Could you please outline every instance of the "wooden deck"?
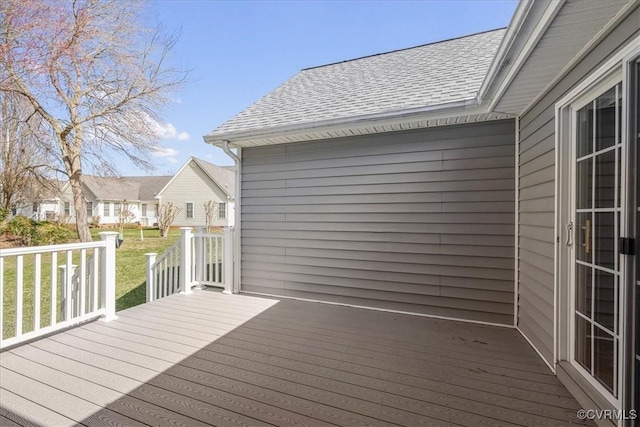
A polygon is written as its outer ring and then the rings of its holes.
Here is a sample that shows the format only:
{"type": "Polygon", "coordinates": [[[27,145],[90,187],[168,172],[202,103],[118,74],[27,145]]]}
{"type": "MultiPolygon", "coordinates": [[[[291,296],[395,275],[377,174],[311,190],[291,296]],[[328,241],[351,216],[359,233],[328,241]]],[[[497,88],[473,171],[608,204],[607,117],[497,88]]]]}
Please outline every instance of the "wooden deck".
{"type": "Polygon", "coordinates": [[[0,425],[96,425],[219,426],[262,425],[338,425],[473,426],[528,425],[532,426],[582,424],[574,415],[580,407],[515,330],[307,302],[198,291],[190,296],[176,295],[117,313],[120,319],[107,323],[98,321],[0,353],[0,425]]]}

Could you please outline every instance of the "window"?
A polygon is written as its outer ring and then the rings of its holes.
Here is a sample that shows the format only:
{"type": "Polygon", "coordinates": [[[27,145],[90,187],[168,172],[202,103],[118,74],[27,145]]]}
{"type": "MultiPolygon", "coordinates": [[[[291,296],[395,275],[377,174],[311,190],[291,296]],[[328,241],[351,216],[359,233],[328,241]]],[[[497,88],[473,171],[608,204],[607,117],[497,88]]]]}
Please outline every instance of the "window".
{"type": "Polygon", "coordinates": [[[104,202],[103,216],[107,217],[110,216],[110,202],[104,202]]]}
{"type": "Polygon", "coordinates": [[[147,204],[142,204],[141,207],[141,213],[142,211],[141,215],[144,217],[148,216],[147,215],[147,204]]]}
{"type": "Polygon", "coordinates": [[[121,206],[119,202],[114,202],[114,206],[113,213],[114,216],[119,216],[120,214],[120,206],[121,206]]]}
{"type": "Polygon", "coordinates": [[[218,205],[218,218],[221,219],[226,219],[226,203],[224,202],[220,202],[218,205]]]}
{"type": "Polygon", "coordinates": [[[38,211],[38,203],[36,202],[34,202],[32,206],[32,211],[33,213],[37,213],[38,211]]]}
{"type": "Polygon", "coordinates": [[[193,203],[191,202],[187,202],[186,205],[186,218],[190,219],[193,218],[193,203]]]}
{"type": "Polygon", "coordinates": [[[86,204],[87,214],[91,216],[93,216],[93,202],[87,202],[86,204]]]}
{"type": "Polygon", "coordinates": [[[70,202],[64,202],[64,215],[70,215],[70,202]]]}

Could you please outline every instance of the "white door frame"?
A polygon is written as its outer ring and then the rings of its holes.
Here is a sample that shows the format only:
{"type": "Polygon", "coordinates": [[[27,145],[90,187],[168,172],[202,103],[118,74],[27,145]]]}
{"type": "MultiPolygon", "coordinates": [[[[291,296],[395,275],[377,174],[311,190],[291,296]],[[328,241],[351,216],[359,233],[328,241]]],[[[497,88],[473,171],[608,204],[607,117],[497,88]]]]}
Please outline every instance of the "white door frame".
{"type": "MultiPolygon", "coordinates": [[[[573,361],[573,324],[575,297],[572,286],[567,286],[572,283],[574,251],[567,248],[567,239],[571,237],[566,227],[573,214],[572,205],[575,196],[574,171],[576,161],[574,155],[575,128],[574,119],[578,105],[584,105],[610,88],[617,82],[621,82],[623,98],[621,136],[622,145],[621,196],[621,219],[628,211],[627,207],[626,186],[629,177],[627,161],[629,156],[628,137],[628,69],[640,54],[640,36],[617,52],[607,61],[557,102],[555,108],[556,117],[555,148],[556,157],[555,170],[556,187],[555,204],[555,233],[554,316],[554,367],[562,360],[573,361]]],[[[615,408],[620,408],[625,399],[624,379],[626,375],[624,357],[628,343],[622,342],[618,356],[618,399],[613,398],[610,393],[595,380],[587,377],[589,383],[615,408]]],[[[623,309],[623,305],[626,300],[625,290],[628,271],[627,264],[634,264],[624,255],[621,262],[621,277],[619,285],[619,314],[623,309]]],[[[629,237],[630,225],[629,221],[621,220],[620,228],[620,236],[629,237]]],[[[620,316],[619,335],[624,339],[629,325],[624,324],[625,316],[620,316]]]]}

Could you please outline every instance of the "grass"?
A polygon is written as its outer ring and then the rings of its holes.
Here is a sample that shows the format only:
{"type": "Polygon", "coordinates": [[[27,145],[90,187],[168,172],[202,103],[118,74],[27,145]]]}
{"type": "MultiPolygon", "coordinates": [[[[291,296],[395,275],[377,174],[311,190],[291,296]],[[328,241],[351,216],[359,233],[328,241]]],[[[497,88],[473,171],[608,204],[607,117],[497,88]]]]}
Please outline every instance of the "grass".
{"type": "MultiPolygon", "coordinates": [[[[167,238],[161,238],[157,229],[144,229],[144,240],[140,240],[140,233],[138,229],[125,229],[123,235],[124,241],[121,247],[116,251],[116,310],[122,310],[145,302],[145,253],[152,252],[162,253],[179,237],[179,230],[172,230],[167,238]]],[[[6,259],[1,273],[4,279],[3,312],[4,323],[2,333],[3,338],[7,338],[15,335],[16,299],[16,264],[15,257],[6,259]]],[[[34,316],[34,283],[35,277],[34,256],[24,256],[23,279],[24,286],[23,299],[23,333],[33,330],[34,316]]],[[[41,317],[40,326],[44,327],[50,325],[51,301],[51,255],[44,254],[41,260],[41,317]]],[[[60,265],[65,263],[65,257],[64,253],[59,253],[56,264],[60,265]]],[[[95,241],[99,239],[98,232],[111,230],[94,229],[92,233],[95,241]]],[[[79,264],[79,254],[74,254],[73,263],[79,264]]],[[[60,288],[57,292],[58,305],[62,297],[60,288]]],[[[88,251],[87,256],[91,255],[92,251],[88,251]]]]}

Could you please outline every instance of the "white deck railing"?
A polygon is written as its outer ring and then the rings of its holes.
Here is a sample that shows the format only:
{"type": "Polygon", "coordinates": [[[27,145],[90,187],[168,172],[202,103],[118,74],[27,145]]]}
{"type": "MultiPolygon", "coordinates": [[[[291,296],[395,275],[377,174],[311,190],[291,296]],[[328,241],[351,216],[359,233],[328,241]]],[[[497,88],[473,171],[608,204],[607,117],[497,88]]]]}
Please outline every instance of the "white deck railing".
{"type": "Polygon", "coordinates": [[[0,250],[0,348],[5,348],[86,321],[102,316],[107,320],[115,319],[115,246],[116,232],[100,232],[101,241],[94,242],[7,249],[0,250]]]}
{"type": "Polygon", "coordinates": [[[180,238],[166,251],[159,257],[154,253],[145,254],[147,262],[146,287],[147,302],[155,300],[178,292],[189,294],[193,286],[210,286],[223,287],[227,293],[231,293],[232,271],[232,229],[226,228],[224,234],[206,233],[203,227],[194,234],[191,227],[182,227],[180,238]]]}

